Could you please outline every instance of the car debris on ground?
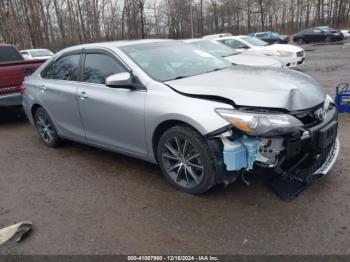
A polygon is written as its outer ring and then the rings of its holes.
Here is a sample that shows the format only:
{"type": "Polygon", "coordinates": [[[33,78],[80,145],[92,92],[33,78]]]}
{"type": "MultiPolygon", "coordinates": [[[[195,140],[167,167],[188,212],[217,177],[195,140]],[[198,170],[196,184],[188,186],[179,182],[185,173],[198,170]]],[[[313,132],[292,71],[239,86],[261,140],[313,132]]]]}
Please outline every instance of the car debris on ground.
{"type": "Polygon", "coordinates": [[[32,222],[28,221],[23,221],[21,222],[13,225],[0,229],[0,246],[7,242],[8,241],[14,238],[16,238],[16,242],[18,243],[28,236],[29,234],[32,230],[32,222]]]}

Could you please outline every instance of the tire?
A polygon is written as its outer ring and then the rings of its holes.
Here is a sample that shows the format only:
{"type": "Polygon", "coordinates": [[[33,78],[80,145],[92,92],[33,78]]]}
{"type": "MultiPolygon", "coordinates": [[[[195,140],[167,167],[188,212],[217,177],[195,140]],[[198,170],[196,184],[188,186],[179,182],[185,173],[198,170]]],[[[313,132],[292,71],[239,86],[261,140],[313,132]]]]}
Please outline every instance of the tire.
{"type": "Polygon", "coordinates": [[[303,38],[298,38],[297,41],[298,44],[300,45],[304,43],[304,42],[303,38]]]}
{"type": "Polygon", "coordinates": [[[332,42],[332,37],[331,36],[327,36],[325,39],[325,42],[329,43],[332,42]]]}
{"type": "Polygon", "coordinates": [[[158,162],[163,173],[169,183],[178,189],[195,195],[203,193],[209,190],[215,183],[215,167],[214,156],[209,147],[205,139],[198,132],[191,128],[186,126],[174,126],[163,133],[159,140],[157,147],[157,156],[158,162]]]}
{"type": "Polygon", "coordinates": [[[39,135],[41,139],[44,143],[46,145],[53,148],[58,146],[61,144],[62,140],[59,136],[55,127],[47,112],[41,107],[39,107],[34,113],[34,122],[39,135]]]}

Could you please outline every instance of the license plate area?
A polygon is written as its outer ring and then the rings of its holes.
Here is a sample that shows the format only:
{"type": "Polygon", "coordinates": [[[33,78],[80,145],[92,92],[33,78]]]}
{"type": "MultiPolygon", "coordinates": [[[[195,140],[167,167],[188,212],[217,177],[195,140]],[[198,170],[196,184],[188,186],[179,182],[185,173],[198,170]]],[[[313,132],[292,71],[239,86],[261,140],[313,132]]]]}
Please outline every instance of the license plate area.
{"type": "Polygon", "coordinates": [[[321,148],[325,148],[331,144],[336,140],[338,128],[338,124],[337,121],[333,121],[324,127],[319,130],[319,145],[321,148]]]}

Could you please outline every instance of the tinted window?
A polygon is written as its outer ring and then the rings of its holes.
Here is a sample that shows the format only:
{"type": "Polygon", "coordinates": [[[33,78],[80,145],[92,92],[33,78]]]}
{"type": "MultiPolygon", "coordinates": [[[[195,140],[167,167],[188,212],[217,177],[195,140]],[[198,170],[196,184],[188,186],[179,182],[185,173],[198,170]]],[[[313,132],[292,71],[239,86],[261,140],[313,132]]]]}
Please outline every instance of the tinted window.
{"type": "Polygon", "coordinates": [[[10,47],[0,47],[0,62],[9,62],[14,61],[23,60],[23,58],[17,50],[13,47],[9,46],[10,47]]]}
{"type": "Polygon", "coordinates": [[[78,55],[71,55],[62,57],[45,68],[41,75],[42,77],[50,79],[65,80],[71,81],[75,81],[78,79],[80,54],[76,54],[78,55]]]}
{"type": "Polygon", "coordinates": [[[83,75],[84,81],[85,82],[104,84],[107,77],[111,75],[127,71],[120,63],[118,63],[115,59],[110,56],[102,54],[87,54],[86,57],[83,75]]]}
{"type": "Polygon", "coordinates": [[[261,34],[256,34],[256,38],[257,37],[267,38],[268,36],[268,34],[266,33],[259,33],[261,34]]]}

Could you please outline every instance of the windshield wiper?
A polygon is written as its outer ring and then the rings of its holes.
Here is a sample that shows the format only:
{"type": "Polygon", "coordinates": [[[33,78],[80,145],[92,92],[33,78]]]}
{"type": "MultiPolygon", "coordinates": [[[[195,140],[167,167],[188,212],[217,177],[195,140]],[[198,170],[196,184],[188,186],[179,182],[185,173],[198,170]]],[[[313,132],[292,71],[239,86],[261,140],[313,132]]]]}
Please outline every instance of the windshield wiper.
{"type": "Polygon", "coordinates": [[[205,72],[207,73],[214,72],[217,71],[225,69],[223,68],[215,68],[215,69],[205,72]]]}
{"type": "Polygon", "coordinates": [[[190,76],[186,75],[179,75],[181,76],[177,76],[177,77],[166,80],[165,79],[165,83],[166,81],[170,81],[182,79],[190,76]]]}
{"type": "Polygon", "coordinates": [[[237,53],[233,53],[226,55],[222,56],[223,58],[236,55],[239,54],[238,51],[237,53]]]}

